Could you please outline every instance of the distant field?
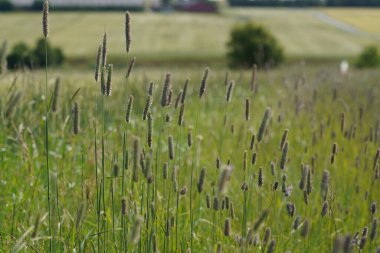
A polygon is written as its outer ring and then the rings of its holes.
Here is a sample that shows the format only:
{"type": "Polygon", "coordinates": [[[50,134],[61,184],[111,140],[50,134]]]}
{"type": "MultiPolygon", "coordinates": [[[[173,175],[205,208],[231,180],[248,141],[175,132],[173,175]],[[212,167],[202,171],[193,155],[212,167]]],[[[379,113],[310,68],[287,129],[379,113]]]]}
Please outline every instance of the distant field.
{"type": "MultiPolygon", "coordinates": [[[[132,51],[140,60],[157,61],[223,61],[229,33],[234,24],[250,20],[263,24],[273,32],[285,49],[287,55],[291,58],[330,58],[351,57],[357,54],[363,46],[369,44],[375,40],[372,36],[359,36],[342,31],[318,18],[315,14],[322,13],[317,9],[263,9],[240,8],[228,10],[224,15],[181,14],[133,13],[133,38],[135,42],[132,51]]],[[[62,47],[67,55],[74,60],[85,61],[92,61],[95,56],[97,47],[105,29],[109,35],[109,53],[116,61],[124,62],[124,17],[123,12],[92,12],[88,13],[78,12],[56,12],[52,11],[50,21],[51,32],[50,39],[54,44],[62,47]]],[[[31,45],[41,34],[40,28],[41,20],[40,13],[1,13],[0,18],[0,40],[8,39],[11,45],[17,42],[24,41],[31,45]]],[[[335,9],[322,9],[322,12],[346,21],[346,16],[353,20],[357,17],[366,16],[368,12],[380,17],[380,11],[376,11],[361,9],[351,11],[356,15],[350,15],[347,10],[335,9]]],[[[375,26],[378,22],[362,22],[356,26],[366,31],[375,31],[380,28],[375,26]]]]}
{"type": "Polygon", "coordinates": [[[340,8],[336,9],[329,9],[324,12],[333,17],[349,24],[369,33],[375,34],[380,37],[380,9],[376,8],[370,9],[343,9],[340,8]]]}

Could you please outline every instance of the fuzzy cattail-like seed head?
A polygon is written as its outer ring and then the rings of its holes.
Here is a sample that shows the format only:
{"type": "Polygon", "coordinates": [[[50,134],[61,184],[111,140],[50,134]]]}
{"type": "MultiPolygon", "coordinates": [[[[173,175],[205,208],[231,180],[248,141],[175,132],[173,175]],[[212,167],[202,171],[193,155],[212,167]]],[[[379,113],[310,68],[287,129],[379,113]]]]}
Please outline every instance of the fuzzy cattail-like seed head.
{"type": "Polygon", "coordinates": [[[49,12],[49,4],[48,0],[45,0],[43,4],[43,23],[42,21],[43,27],[43,34],[46,39],[48,37],[49,29],[49,22],[48,18],[49,12]]]}
{"type": "Polygon", "coordinates": [[[376,202],[372,202],[370,208],[371,214],[374,215],[376,213],[377,209],[376,202]]]}
{"type": "Polygon", "coordinates": [[[211,207],[211,202],[209,194],[207,194],[206,197],[206,206],[209,210],[211,207]]]}
{"type": "Polygon", "coordinates": [[[321,192],[323,197],[325,198],[326,195],[328,190],[329,184],[329,172],[328,170],[324,170],[323,172],[321,184],[321,192]]]}
{"type": "Polygon", "coordinates": [[[301,169],[301,178],[299,184],[299,188],[300,190],[304,190],[306,185],[307,175],[309,171],[309,170],[308,166],[302,166],[301,169]]]}
{"type": "Polygon", "coordinates": [[[332,150],[332,155],[336,155],[337,153],[337,144],[335,143],[333,143],[332,150]]]}
{"type": "Polygon", "coordinates": [[[170,103],[169,98],[171,87],[171,80],[172,76],[171,73],[167,73],[165,79],[164,86],[162,91],[161,102],[161,106],[164,107],[169,105],[170,103]]]}
{"type": "Polygon", "coordinates": [[[219,242],[217,245],[216,252],[217,253],[222,253],[222,246],[219,242]]]}
{"type": "Polygon", "coordinates": [[[113,177],[118,177],[119,175],[119,165],[115,162],[113,165],[113,177]]]}
{"type": "Polygon", "coordinates": [[[261,168],[259,168],[258,181],[258,185],[260,188],[263,184],[263,169],[261,168]]]}
{"type": "Polygon", "coordinates": [[[248,191],[248,185],[245,181],[241,186],[241,188],[244,192],[248,191]]]}
{"type": "Polygon", "coordinates": [[[379,223],[377,218],[374,218],[372,221],[370,233],[370,237],[371,241],[374,241],[376,238],[378,226],[378,222],[379,223]]]}
{"type": "Polygon", "coordinates": [[[231,231],[231,227],[230,220],[229,218],[226,218],[224,225],[224,234],[225,236],[229,236],[231,231]]]}
{"type": "Polygon", "coordinates": [[[179,195],[183,195],[182,196],[186,194],[187,192],[187,187],[185,186],[181,188],[179,193],[181,194],[179,195]]]}
{"type": "Polygon", "coordinates": [[[60,93],[60,79],[61,78],[57,77],[55,83],[55,85],[52,99],[51,106],[53,112],[56,112],[57,111],[57,107],[60,93]]]}
{"type": "Polygon", "coordinates": [[[199,97],[200,99],[203,95],[206,89],[207,80],[209,71],[209,68],[207,67],[204,72],[203,79],[202,77],[199,93],[199,97]]]}
{"type": "Polygon", "coordinates": [[[311,174],[311,170],[308,170],[307,179],[306,190],[307,194],[311,194],[312,190],[312,185],[311,174]]]}
{"type": "Polygon", "coordinates": [[[147,138],[147,143],[149,147],[152,147],[152,142],[153,126],[153,121],[150,111],[147,116],[148,129],[147,138]]]}
{"type": "Polygon", "coordinates": [[[234,206],[232,202],[230,202],[229,211],[230,209],[230,216],[232,220],[233,218],[234,220],[235,216],[234,206]]]}
{"type": "Polygon", "coordinates": [[[310,228],[310,224],[309,220],[306,219],[304,222],[304,223],[301,230],[301,236],[305,238],[306,237],[308,236],[310,228]]]}
{"type": "Polygon", "coordinates": [[[252,165],[255,165],[256,163],[257,158],[257,154],[255,151],[252,155],[251,162],[252,165]]]}
{"type": "Polygon", "coordinates": [[[152,100],[153,100],[152,96],[148,95],[147,99],[143,112],[142,119],[145,120],[146,120],[147,116],[148,113],[152,104],[152,100]]]}
{"type": "Polygon", "coordinates": [[[367,237],[365,236],[363,236],[360,241],[359,244],[359,248],[360,250],[364,249],[366,243],[367,237]]]}
{"type": "Polygon", "coordinates": [[[189,148],[192,146],[192,131],[193,130],[189,129],[187,137],[187,144],[189,148]]]}
{"type": "Polygon", "coordinates": [[[256,90],[256,86],[257,70],[257,65],[255,64],[253,64],[252,70],[252,74],[250,84],[251,91],[255,91],[256,90]]]}
{"type": "Polygon", "coordinates": [[[134,221],[131,233],[131,239],[132,244],[136,244],[140,239],[140,235],[141,227],[143,222],[143,218],[140,216],[136,215],[134,219],[134,221]]]}
{"type": "Polygon", "coordinates": [[[289,202],[289,203],[286,204],[286,208],[288,213],[291,217],[293,217],[295,212],[295,207],[294,203],[289,202]]]}
{"type": "Polygon", "coordinates": [[[189,78],[187,78],[184,85],[183,90],[181,97],[181,103],[184,104],[185,102],[187,92],[187,88],[189,83],[189,78]]]}
{"type": "Polygon", "coordinates": [[[344,132],[345,124],[345,115],[343,111],[340,116],[340,130],[342,134],[344,132]]]}
{"type": "Polygon", "coordinates": [[[152,80],[149,85],[148,92],[148,96],[153,96],[154,83],[152,80]]]}
{"type": "Polygon", "coordinates": [[[252,134],[250,145],[250,150],[252,151],[254,147],[255,141],[255,136],[256,138],[255,134],[252,134]]]}
{"type": "Polygon", "coordinates": [[[285,128],[281,141],[280,146],[280,150],[283,150],[286,142],[287,141],[288,131],[290,130],[286,129],[285,128]]]}
{"type": "Polygon", "coordinates": [[[165,227],[165,236],[168,237],[169,237],[170,233],[170,227],[171,229],[170,222],[170,218],[166,218],[165,227]]]}
{"type": "Polygon", "coordinates": [[[338,253],[341,252],[343,245],[343,237],[341,236],[337,236],[334,241],[333,248],[332,252],[334,253],[338,253]]]}
{"type": "Polygon", "coordinates": [[[270,244],[269,244],[267,253],[274,253],[275,251],[276,244],[276,240],[272,239],[274,240],[271,240],[270,244]]]}
{"type": "Polygon", "coordinates": [[[6,72],[7,66],[7,55],[8,43],[5,39],[5,42],[4,40],[0,49],[0,74],[2,74],[6,72]]]}
{"type": "Polygon", "coordinates": [[[139,141],[137,138],[134,140],[133,149],[133,166],[132,179],[134,182],[138,182],[138,166],[140,161],[139,159],[140,149],[139,145],[139,141]]]}
{"type": "Polygon", "coordinates": [[[102,44],[100,44],[98,48],[97,56],[96,60],[95,75],[95,80],[97,83],[99,78],[101,65],[102,49],[102,44]]]}
{"type": "Polygon", "coordinates": [[[125,116],[126,123],[130,123],[130,119],[133,103],[133,95],[130,95],[128,102],[126,114],[126,118],[125,116]]]}
{"type": "Polygon", "coordinates": [[[166,179],[168,178],[168,163],[166,162],[164,163],[163,172],[163,178],[166,179]]]}
{"type": "Polygon", "coordinates": [[[288,147],[288,142],[286,141],[284,146],[282,150],[282,154],[280,162],[280,167],[283,171],[285,168],[286,163],[287,159],[288,147]]]}
{"type": "Polygon", "coordinates": [[[323,217],[327,214],[328,208],[328,203],[326,200],[323,204],[321,214],[322,218],[323,217]]]}
{"type": "Polygon", "coordinates": [[[111,96],[112,88],[111,89],[112,81],[113,66],[114,65],[110,64],[108,66],[108,71],[106,87],[105,94],[107,96],[111,96]]]}
{"type": "Polygon", "coordinates": [[[309,202],[309,200],[308,195],[306,190],[303,191],[304,202],[307,206],[309,202]]]}
{"type": "Polygon", "coordinates": [[[72,108],[72,109],[71,113],[72,111],[73,125],[73,132],[75,135],[79,133],[79,107],[77,103],[78,102],[75,102],[72,108]]]}
{"type": "Polygon", "coordinates": [[[267,245],[267,244],[269,241],[271,237],[271,229],[268,227],[267,227],[264,234],[263,240],[263,244],[264,246],[267,245]]]}
{"type": "Polygon", "coordinates": [[[247,122],[250,118],[250,100],[247,98],[245,101],[245,119],[247,122]]]}
{"type": "Polygon", "coordinates": [[[183,120],[185,108],[185,104],[181,104],[179,116],[178,120],[178,124],[180,127],[183,123],[183,120]]]}
{"type": "Polygon", "coordinates": [[[216,159],[216,168],[219,169],[220,169],[220,159],[218,156],[216,159]]]}
{"type": "Polygon", "coordinates": [[[258,133],[257,139],[260,143],[263,138],[267,125],[268,121],[270,117],[271,112],[270,108],[267,108],[265,111],[260,127],[258,133]]]}
{"type": "Polygon", "coordinates": [[[277,180],[273,183],[272,188],[272,190],[275,191],[278,189],[279,183],[277,180]]]}
{"type": "Polygon", "coordinates": [[[219,200],[217,196],[214,196],[213,201],[213,209],[216,211],[220,210],[219,209],[219,200]]]}
{"type": "Polygon", "coordinates": [[[101,71],[100,76],[101,80],[100,81],[101,94],[104,95],[105,95],[106,89],[106,76],[105,78],[106,73],[105,73],[107,69],[106,67],[101,67],[101,71]]]}
{"type": "Polygon", "coordinates": [[[224,193],[225,193],[227,187],[227,183],[229,180],[230,175],[231,171],[231,168],[229,166],[225,166],[222,170],[220,174],[218,185],[218,188],[219,192],[224,193]]]}
{"type": "Polygon", "coordinates": [[[121,203],[121,211],[122,215],[126,215],[127,203],[126,198],[122,198],[121,203]]]}
{"type": "Polygon", "coordinates": [[[107,63],[107,33],[105,32],[103,36],[102,47],[102,67],[105,67],[107,63]]]}
{"type": "Polygon", "coordinates": [[[226,96],[226,101],[227,103],[231,101],[233,89],[235,84],[234,81],[230,81],[230,84],[229,84],[226,96]]]}
{"type": "Polygon", "coordinates": [[[172,160],[174,159],[174,150],[173,141],[173,137],[170,135],[169,134],[168,141],[168,147],[169,159],[172,160]]]}
{"type": "Polygon", "coordinates": [[[293,229],[296,230],[297,230],[301,222],[301,217],[299,216],[297,216],[294,221],[293,224],[293,229]]]}
{"type": "Polygon", "coordinates": [[[126,44],[126,48],[127,54],[130,50],[131,41],[131,37],[130,20],[131,20],[130,13],[127,11],[125,14],[125,28],[126,44]]]}
{"type": "Polygon", "coordinates": [[[205,178],[206,173],[205,168],[202,168],[201,171],[197,185],[198,192],[200,193],[204,190],[203,189],[205,178]]]}
{"type": "Polygon", "coordinates": [[[131,60],[129,65],[128,68],[126,75],[126,79],[129,79],[131,73],[136,62],[136,57],[133,57],[132,60],[131,60]]]}

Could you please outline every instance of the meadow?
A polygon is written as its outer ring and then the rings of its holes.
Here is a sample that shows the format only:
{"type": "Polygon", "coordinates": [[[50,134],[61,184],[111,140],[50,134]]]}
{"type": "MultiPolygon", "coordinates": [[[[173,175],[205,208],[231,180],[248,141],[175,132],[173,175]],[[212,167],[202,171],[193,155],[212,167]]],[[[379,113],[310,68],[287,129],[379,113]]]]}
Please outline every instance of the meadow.
{"type": "MultiPolygon", "coordinates": [[[[348,58],[355,57],[366,45],[375,43],[377,39],[374,33],[359,36],[345,32],[318,18],[318,14],[327,14],[344,22],[347,20],[339,18],[343,15],[359,22],[371,12],[372,17],[379,16],[379,10],[363,9],[354,10],[346,9],[310,9],[234,8],[226,10],[223,14],[215,15],[176,13],[163,14],[159,13],[134,13],[134,22],[133,33],[135,40],[139,42],[133,45],[133,55],[137,57],[141,63],[146,62],[152,63],[159,62],[184,62],[184,64],[191,62],[208,64],[213,63],[225,62],[225,50],[230,29],[236,24],[248,21],[252,21],[264,25],[276,36],[290,59],[303,59],[307,58],[319,60],[348,58]]],[[[97,43],[92,43],[101,39],[100,31],[106,31],[109,35],[109,56],[114,62],[122,65],[126,62],[123,56],[123,28],[123,17],[122,13],[112,12],[58,12],[51,15],[51,29],[55,33],[51,40],[52,44],[63,48],[65,53],[72,62],[93,63],[97,48],[97,43]]],[[[23,41],[32,46],[40,36],[40,13],[1,13],[0,18],[0,37],[8,40],[10,45],[23,41]]],[[[359,28],[364,31],[371,30],[376,23],[373,18],[366,18],[367,22],[363,23],[359,28]]]]}
{"type": "MultiPolygon", "coordinates": [[[[139,67],[138,59],[135,65],[131,64],[132,56],[145,40],[140,41],[133,13],[131,52],[126,52],[123,15],[111,14],[121,22],[110,26],[106,41],[102,39],[104,27],[90,27],[98,32],[96,38],[76,38],[86,40],[86,46],[77,46],[83,50],[90,50],[96,71],[72,68],[9,72],[0,74],[0,165],[0,252],[277,252],[380,252],[378,229],[380,190],[380,103],[378,99],[380,91],[378,70],[351,70],[343,76],[335,64],[313,65],[304,62],[288,64],[273,70],[230,70],[210,65],[183,67],[139,67]],[[127,63],[123,68],[111,68],[112,52],[120,52],[127,63]],[[99,44],[105,45],[104,41],[110,42],[95,55],[99,44]]],[[[51,29],[49,40],[61,35],[51,29]]],[[[49,21],[54,28],[54,13],[49,21]]],[[[42,34],[42,27],[35,33],[42,34]]]]}

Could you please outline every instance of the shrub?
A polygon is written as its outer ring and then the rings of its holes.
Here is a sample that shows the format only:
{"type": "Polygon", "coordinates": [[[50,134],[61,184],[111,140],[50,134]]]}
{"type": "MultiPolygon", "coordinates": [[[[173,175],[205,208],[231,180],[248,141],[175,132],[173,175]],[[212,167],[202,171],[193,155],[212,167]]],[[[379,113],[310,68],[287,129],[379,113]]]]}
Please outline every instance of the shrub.
{"type": "Polygon", "coordinates": [[[251,23],[237,26],[232,30],[229,43],[228,41],[228,59],[231,67],[250,67],[254,62],[258,67],[271,66],[275,66],[283,62],[284,58],[283,51],[277,41],[265,28],[251,23]]]}
{"type": "Polygon", "coordinates": [[[13,6],[11,2],[8,0],[0,0],[0,12],[4,12],[13,10],[13,6]]]}
{"type": "Polygon", "coordinates": [[[24,43],[20,43],[16,44],[12,49],[11,53],[7,56],[7,65],[9,69],[16,69],[25,66],[30,68],[31,66],[31,51],[28,46],[24,43]]]}
{"type": "Polygon", "coordinates": [[[380,57],[379,52],[377,47],[373,45],[365,47],[358,57],[355,64],[357,68],[367,68],[376,67],[380,65],[380,57]]]}
{"type": "MultiPolygon", "coordinates": [[[[22,67],[35,68],[44,67],[46,59],[45,54],[45,39],[39,39],[36,44],[36,46],[34,49],[30,49],[25,43],[20,43],[15,45],[10,53],[7,57],[8,69],[16,69],[22,67]]],[[[63,53],[60,48],[54,48],[48,43],[47,49],[48,55],[48,66],[57,66],[63,63],[65,58],[63,53]]]]}

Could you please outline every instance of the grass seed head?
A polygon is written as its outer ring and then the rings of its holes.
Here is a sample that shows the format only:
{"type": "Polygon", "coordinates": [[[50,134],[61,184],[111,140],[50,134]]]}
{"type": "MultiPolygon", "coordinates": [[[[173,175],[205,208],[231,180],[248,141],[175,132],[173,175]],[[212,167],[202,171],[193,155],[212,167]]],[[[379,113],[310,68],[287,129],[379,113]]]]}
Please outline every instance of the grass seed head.
{"type": "Polygon", "coordinates": [[[128,102],[126,114],[126,118],[125,116],[126,123],[130,123],[131,112],[132,110],[134,97],[132,96],[134,95],[130,95],[128,102]]]}
{"type": "Polygon", "coordinates": [[[131,34],[130,23],[131,19],[130,14],[128,11],[125,14],[125,30],[126,44],[126,48],[127,54],[130,50],[131,42],[131,34]]]}
{"type": "Polygon", "coordinates": [[[95,75],[95,80],[97,83],[99,78],[101,65],[102,49],[102,44],[100,44],[98,48],[97,56],[96,60],[95,75]]]}
{"type": "Polygon", "coordinates": [[[42,20],[43,28],[43,34],[46,39],[48,37],[49,29],[49,4],[48,0],[44,0],[43,7],[43,22],[42,20]]]}
{"type": "Polygon", "coordinates": [[[78,102],[75,102],[72,108],[72,109],[71,113],[72,111],[73,125],[73,132],[75,135],[79,133],[79,107],[77,103],[78,102]]]}
{"type": "Polygon", "coordinates": [[[257,139],[260,143],[263,138],[267,125],[268,122],[271,114],[271,109],[269,108],[268,107],[265,111],[261,124],[259,128],[257,139]]]}

